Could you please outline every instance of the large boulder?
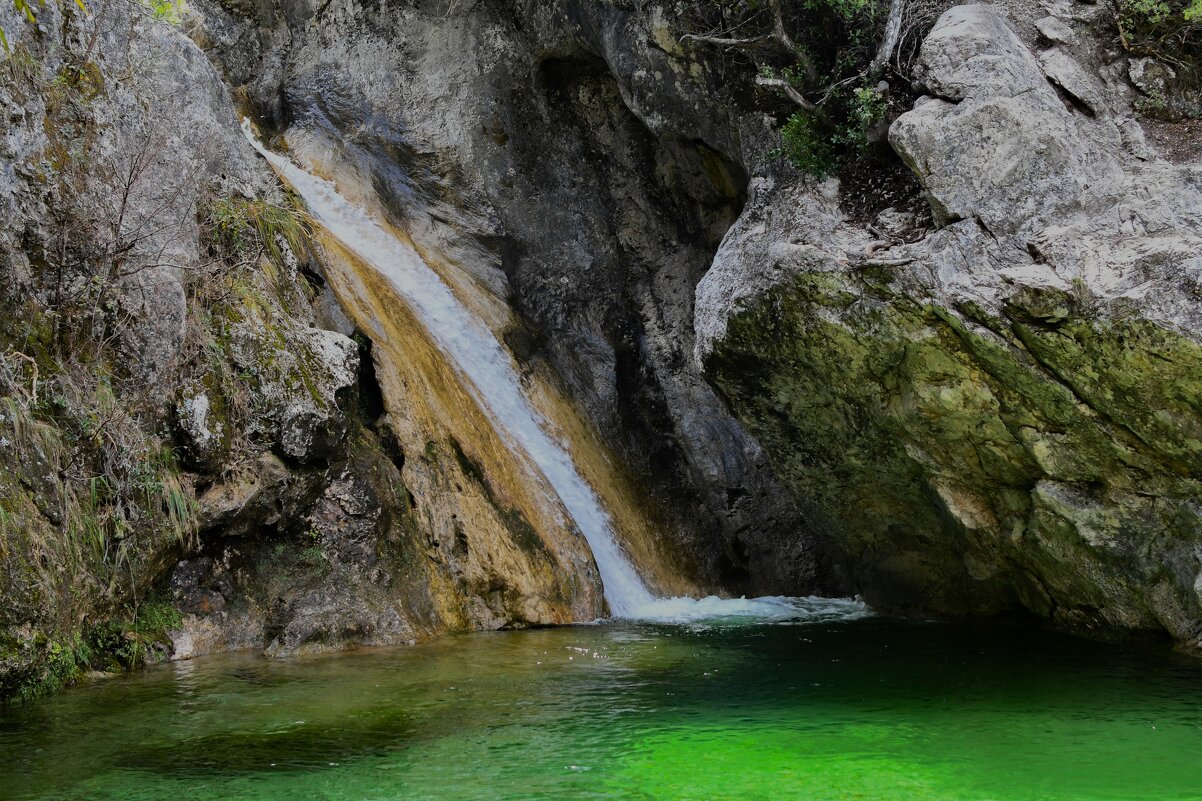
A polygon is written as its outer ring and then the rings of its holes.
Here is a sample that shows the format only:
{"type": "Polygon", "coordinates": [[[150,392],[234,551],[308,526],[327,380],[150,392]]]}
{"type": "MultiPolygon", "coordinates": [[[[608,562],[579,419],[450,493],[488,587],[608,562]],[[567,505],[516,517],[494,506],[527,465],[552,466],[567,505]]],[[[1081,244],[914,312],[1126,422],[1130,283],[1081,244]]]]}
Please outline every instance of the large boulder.
{"type": "Polygon", "coordinates": [[[1150,155],[1123,101],[1062,44],[1037,57],[993,6],[971,4],[944,13],[921,49],[920,77],[930,94],[894,123],[890,140],[926,188],[938,229],[918,242],[881,248],[830,211],[830,197],[806,188],[792,190],[798,211],[786,214],[774,206],[781,190],[751,201],[698,288],[698,352],[709,375],[837,548],[854,586],[883,607],[953,613],[1020,608],[1075,628],[1163,630],[1187,647],[1202,648],[1202,352],[1198,337],[1202,295],[1202,172],[1198,165],[1172,166],[1150,155]]]}
{"type": "Polygon", "coordinates": [[[939,224],[974,218],[995,234],[1028,231],[1072,212],[1114,204],[1122,187],[1121,143],[1117,126],[1082,126],[1075,117],[1082,113],[1067,109],[1039,61],[993,9],[984,5],[957,6],[945,13],[923,45],[917,68],[918,79],[931,94],[895,123],[890,132],[891,143],[923,182],[939,224]]]}

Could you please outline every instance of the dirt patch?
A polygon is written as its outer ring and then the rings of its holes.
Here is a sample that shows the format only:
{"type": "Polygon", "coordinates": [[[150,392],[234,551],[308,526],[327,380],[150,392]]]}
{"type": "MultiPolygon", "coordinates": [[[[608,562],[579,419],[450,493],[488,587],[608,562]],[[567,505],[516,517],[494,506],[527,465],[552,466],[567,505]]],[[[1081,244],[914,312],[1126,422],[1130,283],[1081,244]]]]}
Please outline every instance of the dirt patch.
{"type": "Polygon", "coordinates": [[[1173,122],[1147,119],[1142,119],[1141,123],[1149,143],[1163,158],[1172,163],[1182,164],[1202,161],[1202,119],[1193,119],[1173,122]]]}
{"type": "Polygon", "coordinates": [[[841,184],[840,203],[850,225],[867,226],[873,223],[882,211],[890,209],[915,215],[916,221],[922,224],[929,224],[930,210],[917,178],[897,156],[848,160],[839,174],[841,184]]]}

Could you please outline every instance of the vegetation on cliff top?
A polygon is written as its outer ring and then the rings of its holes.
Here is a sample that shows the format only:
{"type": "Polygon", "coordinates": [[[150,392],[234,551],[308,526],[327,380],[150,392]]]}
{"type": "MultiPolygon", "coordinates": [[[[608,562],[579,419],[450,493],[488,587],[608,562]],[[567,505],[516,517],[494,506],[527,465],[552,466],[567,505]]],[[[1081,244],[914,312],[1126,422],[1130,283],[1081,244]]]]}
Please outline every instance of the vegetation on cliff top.
{"type": "Polygon", "coordinates": [[[1128,54],[1141,58],[1134,65],[1133,79],[1145,97],[1136,106],[1145,116],[1170,121],[1202,117],[1202,0],[1114,0],[1114,20],[1120,45],[1128,54]]]}
{"type": "Polygon", "coordinates": [[[864,158],[872,146],[883,142],[893,96],[908,97],[908,67],[923,37],[944,5],[934,0],[805,0],[796,3],[779,0],[711,0],[694,4],[685,13],[685,25],[692,30],[683,40],[722,49],[726,53],[750,62],[760,88],[777,93],[790,107],[781,129],[782,146],[775,152],[806,173],[822,176],[835,172],[844,158],[864,158]]]}
{"type": "MultiPolygon", "coordinates": [[[[781,146],[772,154],[786,159],[801,171],[821,177],[837,172],[841,164],[866,157],[876,144],[885,156],[884,138],[890,121],[908,108],[911,95],[910,68],[926,32],[952,3],[939,0],[697,0],[684,7],[684,25],[690,31],[682,40],[721,49],[728,57],[742,59],[754,69],[758,87],[777,93],[790,109],[780,126],[781,146]]],[[[1150,56],[1172,67],[1171,91],[1193,92],[1202,81],[1202,0],[1112,0],[1114,24],[1123,48],[1133,55],[1150,56]]],[[[1174,106],[1167,98],[1153,98],[1156,108],[1174,106]]]]}

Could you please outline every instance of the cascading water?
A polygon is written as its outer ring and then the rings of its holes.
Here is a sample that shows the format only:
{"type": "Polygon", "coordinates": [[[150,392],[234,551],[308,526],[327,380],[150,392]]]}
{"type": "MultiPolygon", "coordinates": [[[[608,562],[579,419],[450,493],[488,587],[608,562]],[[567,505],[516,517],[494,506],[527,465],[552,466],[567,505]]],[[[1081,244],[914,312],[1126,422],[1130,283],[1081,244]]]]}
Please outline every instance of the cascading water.
{"type": "Polygon", "coordinates": [[[506,440],[526,454],[550,484],[588,542],[601,576],[605,597],[615,617],[680,621],[729,617],[788,618],[804,611],[795,599],[654,598],[615,539],[611,520],[594,491],[578,472],[566,448],[547,433],[545,421],[527,397],[510,356],[484,323],[460,302],[448,286],[411,246],[399,239],[363,209],[349,202],[330,181],[318,178],[286,158],[261,146],[247,122],[242,126],[252,145],[304,199],[314,217],[345,246],[391,283],[467,381],[469,389],[506,440]]]}

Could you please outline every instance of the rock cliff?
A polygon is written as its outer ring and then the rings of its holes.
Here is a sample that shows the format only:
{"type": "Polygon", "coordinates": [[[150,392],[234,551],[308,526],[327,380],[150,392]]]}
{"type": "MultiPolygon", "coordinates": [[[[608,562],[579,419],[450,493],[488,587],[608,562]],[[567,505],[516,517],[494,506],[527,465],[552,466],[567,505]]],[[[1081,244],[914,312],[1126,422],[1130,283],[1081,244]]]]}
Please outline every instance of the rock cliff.
{"type": "MultiPolygon", "coordinates": [[[[1135,112],[1176,85],[1156,59],[1129,59],[1111,43],[1102,5],[1067,3],[922,4],[877,95],[906,111],[866,136],[863,159],[837,179],[800,174],[777,151],[790,99],[750,58],[694,35],[695,4],[626,0],[419,0],[393,3],[209,0],[172,8],[113,1],[92,8],[46,5],[33,26],[0,9],[10,48],[0,74],[3,285],[0,290],[0,695],[35,692],[90,670],[245,647],[276,653],[412,641],[450,631],[590,620],[605,611],[595,564],[561,504],[524,470],[398,296],[315,225],[242,137],[237,116],[245,112],[266,139],[384,216],[505,342],[615,518],[637,563],[660,592],[790,593],[859,592],[881,608],[954,614],[1023,610],[1073,629],[1164,631],[1186,647],[1202,648],[1202,344],[1202,168],[1188,147],[1166,162],[1135,112]]],[[[794,8],[774,37],[785,41],[809,11],[794,8]]]]}
{"type": "MultiPolygon", "coordinates": [[[[1018,607],[1075,629],[1162,629],[1187,648],[1202,647],[1202,550],[1199,284],[1202,268],[1202,171],[1197,163],[1169,164],[1151,150],[1130,110],[1132,97],[1093,39],[1039,34],[1025,43],[1016,32],[1032,23],[990,5],[948,9],[923,44],[915,71],[924,95],[891,126],[890,142],[923,184],[935,228],[916,242],[878,243],[869,231],[846,225],[826,187],[753,182],[752,198],[698,289],[698,353],[712,379],[809,509],[810,520],[832,535],[857,589],[881,607],[954,613],[999,611],[1018,607]]],[[[1089,30],[1086,19],[1040,19],[1039,31],[1089,30]]]]}

